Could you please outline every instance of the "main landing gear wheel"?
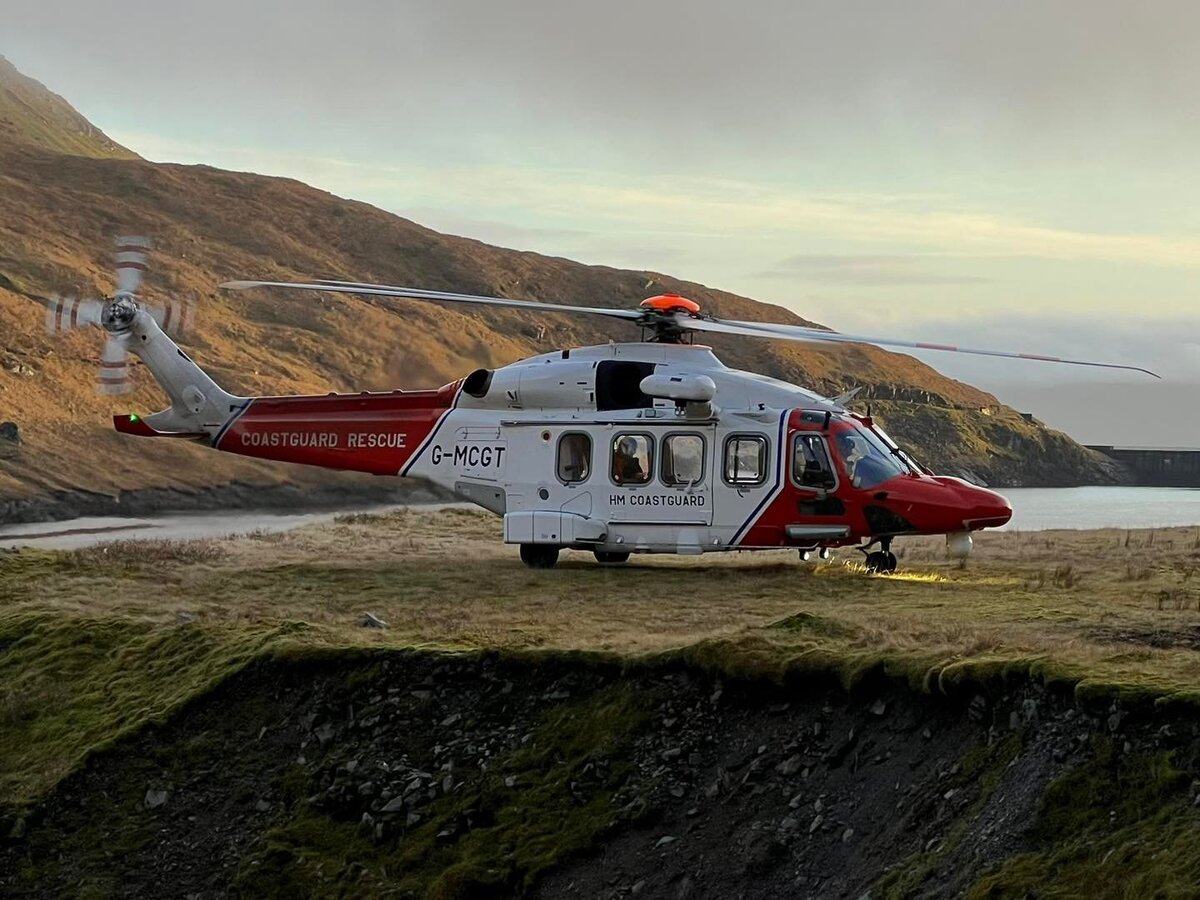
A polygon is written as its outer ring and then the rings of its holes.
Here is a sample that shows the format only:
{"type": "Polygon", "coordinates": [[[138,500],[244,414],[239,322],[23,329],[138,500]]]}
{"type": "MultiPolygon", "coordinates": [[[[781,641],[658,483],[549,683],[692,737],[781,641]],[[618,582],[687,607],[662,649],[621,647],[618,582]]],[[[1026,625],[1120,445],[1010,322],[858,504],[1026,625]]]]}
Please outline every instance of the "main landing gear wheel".
{"type": "Polygon", "coordinates": [[[594,555],[597,561],[604,564],[619,564],[627,562],[630,556],[630,552],[626,551],[612,551],[594,550],[594,555]]]}
{"type": "Polygon", "coordinates": [[[865,565],[868,572],[872,574],[885,573],[890,573],[895,571],[898,563],[895,555],[889,551],[884,551],[880,550],[867,554],[865,561],[865,565]]]}
{"type": "Polygon", "coordinates": [[[560,548],[556,546],[543,544],[520,544],[520,557],[523,563],[530,568],[541,569],[553,568],[558,560],[560,548]]]}

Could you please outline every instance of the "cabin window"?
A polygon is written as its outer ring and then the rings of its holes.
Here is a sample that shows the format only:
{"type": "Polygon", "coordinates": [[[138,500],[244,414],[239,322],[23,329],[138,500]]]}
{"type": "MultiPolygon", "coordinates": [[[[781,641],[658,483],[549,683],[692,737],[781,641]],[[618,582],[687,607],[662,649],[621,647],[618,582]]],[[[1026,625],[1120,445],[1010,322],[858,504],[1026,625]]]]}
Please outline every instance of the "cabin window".
{"type": "Polygon", "coordinates": [[[617,434],[612,442],[612,456],[611,475],[613,482],[619,485],[636,485],[649,483],[653,470],[653,442],[651,436],[644,434],[617,434]]]}
{"type": "Polygon", "coordinates": [[[590,474],[592,454],[592,439],[587,433],[566,433],[559,439],[557,454],[557,472],[559,480],[566,484],[580,483],[587,480],[590,474]]]}
{"type": "Polygon", "coordinates": [[[698,484],[703,480],[705,448],[703,436],[696,434],[671,434],[664,439],[662,448],[661,479],[664,484],[673,486],[698,484]]]}
{"type": "Polygon", "coordinates": [[[768,449],[766,440],[762,436],[750,435],[736,435],[728,438],[725,445],[724,477],[727,483],[737,486],[751,486],[761,484],[766,480],[768,463],[768,449]]]}
{"type": "Polygon", "coordinates": [[[798,486],[817,489],[832,489],[836,484],[836,479],[825,441],[818,433],[800,433],[795,436],[792,475],[794,481],[798,486]]]}

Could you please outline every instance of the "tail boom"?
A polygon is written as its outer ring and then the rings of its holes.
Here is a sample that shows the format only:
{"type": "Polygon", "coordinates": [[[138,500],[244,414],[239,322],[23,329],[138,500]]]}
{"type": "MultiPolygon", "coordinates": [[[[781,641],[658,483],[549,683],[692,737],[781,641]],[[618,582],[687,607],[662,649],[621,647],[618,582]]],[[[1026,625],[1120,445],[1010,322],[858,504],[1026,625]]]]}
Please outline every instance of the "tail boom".
{"type": "Polygon", "coordinates": [[[251,398],[235,411],[212,440],[213,448],[246,456],[382,475],[404,475],[456,403],[462,382],[456,382],[436,390],[338,395],[251,398]]]}

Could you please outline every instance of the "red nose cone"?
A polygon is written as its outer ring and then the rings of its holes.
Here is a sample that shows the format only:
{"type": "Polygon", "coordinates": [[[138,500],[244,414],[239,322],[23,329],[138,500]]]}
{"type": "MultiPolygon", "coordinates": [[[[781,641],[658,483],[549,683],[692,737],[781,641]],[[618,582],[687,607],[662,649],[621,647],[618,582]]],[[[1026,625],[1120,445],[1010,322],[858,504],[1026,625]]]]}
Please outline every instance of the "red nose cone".
{"type": "Polygon", "coordinates": [[[978,487],[978,495],[975,499],[975,508],[973,513],[977,520],[971,523],[971,527],[979,528],[1003,526],[1011,520],[1013,513],[1011,505],[1007,499],[998,493],[978,487]]]}
{"type": "Polygon", "coordinates": [[[700,305],[687,298],[674,294],[663,294],[646,299],[641,302],[640,307],[666,313],[680,311],[696,314],[700,312],[700,305]]]}

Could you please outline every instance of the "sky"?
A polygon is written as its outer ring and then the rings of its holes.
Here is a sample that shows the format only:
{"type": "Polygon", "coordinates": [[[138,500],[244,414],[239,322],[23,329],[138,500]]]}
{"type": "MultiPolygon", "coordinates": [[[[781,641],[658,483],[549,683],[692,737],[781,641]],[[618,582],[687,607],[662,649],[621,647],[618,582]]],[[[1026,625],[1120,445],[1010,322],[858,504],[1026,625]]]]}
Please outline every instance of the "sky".
{"type": "Polygon", "coordinates": [[[926,353],[921,358],[1093,443],[1200,446],[1200,425],[1188,421],[1200,395],[1200,153],[1200,3],[1163,0],[1142,4],[1110,0],[948,0],[704,3],[699,0],[458,2],[454,0],[269,0],[197,3],[16,1],[6,9],[0,52],[57,92],[116,140],[151,159],[286,175],[381,207],[440,230],[591,263],[660,271],[782,305],[841,331],[1135,364],[1163,373],[1162,384],[1140,376],[926,353]]]}

